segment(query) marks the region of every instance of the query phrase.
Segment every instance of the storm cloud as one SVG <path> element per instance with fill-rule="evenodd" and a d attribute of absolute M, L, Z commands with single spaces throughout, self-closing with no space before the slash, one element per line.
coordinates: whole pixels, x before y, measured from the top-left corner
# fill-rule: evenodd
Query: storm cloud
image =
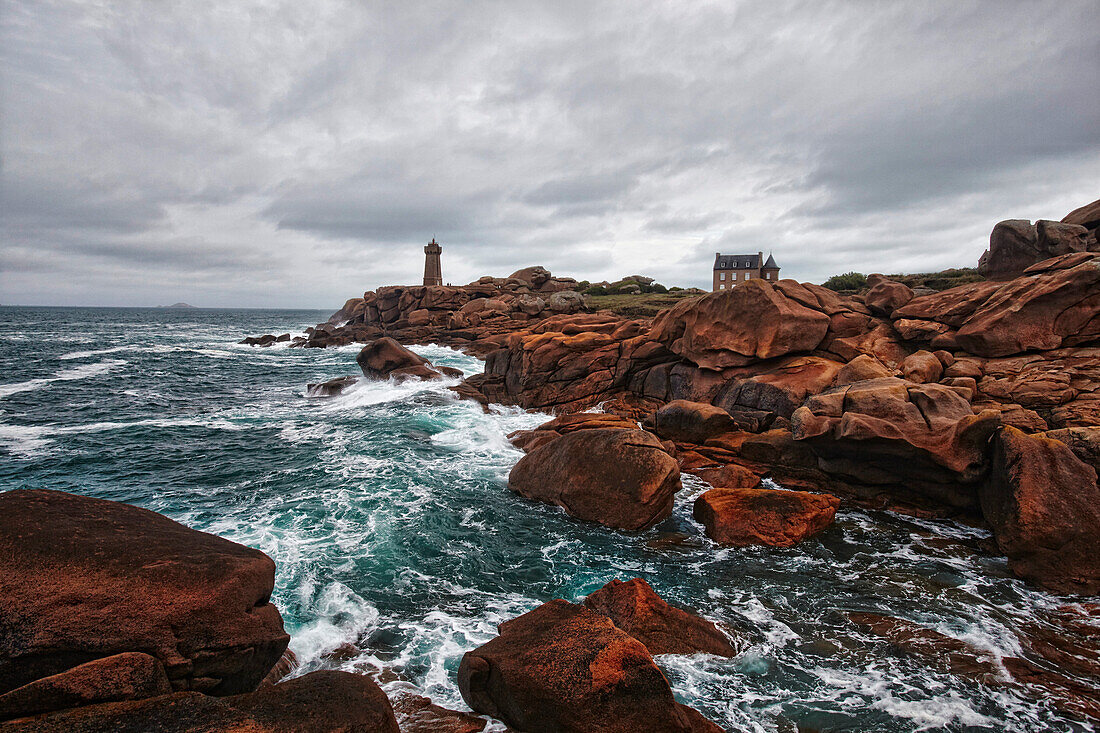
<path fill-rule="evenodd" d="M 997 3 L 590 3 L 136 2 L 0 2 L 0 303 L 146 305 L 183 300 L 199 305 L 336 308 L 346 297 L 383 284 L 417 282 L 422 271 L 422 245 L 434 236 L 443 244 L 444 279 L 457 284 L 539 263 L 558 273 L 596 281 L 640 272 L 671 284 L 706 286 L 714 252 L 772 252 L 787 276 L 814 282 L 843 271 L 913 272 L 974 265 L 996 220 L 1057 217 L 1100 196 L 1100 6 L 1092 0 Z"/>

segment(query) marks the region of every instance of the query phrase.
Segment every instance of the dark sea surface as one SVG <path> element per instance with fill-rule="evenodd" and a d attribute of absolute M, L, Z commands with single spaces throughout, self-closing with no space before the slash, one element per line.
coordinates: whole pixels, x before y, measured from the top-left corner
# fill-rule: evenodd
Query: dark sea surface
<path fill-rule="evenodd" d="M 672 519 L 649 531 L 632 535 L 572 520 L 558 509 L 521 500 L 506 490 L 507 472 L 521 455 L 505 440 L 509 431 L 536 426 L 547 416 L 500 408 L 487 415 L 474 403 L 456 401 L 443 383 L 365 382 L 337 400 L 307 399 L 305 384 L 357 372 L 355 346 L 333 349 L 253 348 L 235 344 L 245 335 L 296 333 L 330 315 L 313 311 L 33 308 L 1 307 L 0 312 L 0 489 L 51 488 L 141 505 L 192 526 L 263 550 L 277 561 L 276 601 L 305 671 L 325 667 L 384 672 L 388 686 L 415 685 L 441 705 L 465 709 L 454 680 L 460 656 L 495 635 L 495 625 L 556 597 L 575 601 L 614 578 L 643 577 L 666 599 L 726 625 L 745 647 L 737 658 L 658 657 L 678 697 L 733 731 L 969 731 L 1092 731 L 1062 715 L 1046 700 L 1026 696 L 1011 687 L 986 687 L 859 631 L 843 612 L 862 609 L 910 619 L 981 648 L 995 658 L 1022 654 L 1017 631 L 1067 600 L 1033 590 L 1007 575 L 1004 560 L 972 551 L 987 533 L 960 525 L 846 509 L 824 534 L 793 549 L 719 549 L 691 518 L 691 502 L 707 485 L 687 476 Z M 440 363 L 477 373 L 481 362 L 445 347 L 414 348 Z M 680 544 L 665 541 L 671 531 L 688 535 Z"/>

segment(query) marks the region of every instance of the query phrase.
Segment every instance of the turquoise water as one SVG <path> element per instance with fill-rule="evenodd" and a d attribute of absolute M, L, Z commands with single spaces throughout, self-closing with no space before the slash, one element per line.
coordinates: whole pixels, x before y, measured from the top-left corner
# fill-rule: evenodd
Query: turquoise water
<path fill-rule="evenodd" d="M 557 509 L 520 500 L 505 489 L 508 470 L 521 455 L 507 444 L 506 433 L 548 419 L 509 408 L 486 414 L 475 404 L 455 400 L 442 383 L 398 385 L 361 381 L 351 393 L 331 401 L 306 398 L 305 384 L 357 372 L 354 346 L 329 350 L 243 347 L 234 343 L 247 334 L 297 332 L 326 318 L 328 312 L 292 311 L 16 308 L 0 308 L 0 490 L 44 487 L 128 502 L 158 511 L 186 524 L 259 548 L 278 562 L 276 600 L 305 670 L 332 667 L 382 673 L 387 686 L 415 685 L 442 705 L 465 709 L 453 680 L 461 654 L 494 636 L 496 624 L 555 597 L 577 600 L 614 578 L 645 577 L 664 598 L 728 625 L 745 648 L 738 658 L 659 657 L 678 697 L 733 731 L 795 731 L 797 726 L 832 731 L 988 731 L 1093 730 L 1065 718 L 1046 702 L 951 675 L 856 630 L 842 611 L 867 610 L 909 618 L 999 655 L 1020 655 L 1017 629 L 1066 600 L 1031 590 L 1007 575 L 1003 560 L 972 553 L 984 531 L 849 509 L 820 537 L 789 550 L 716 548 L 691 519 L 691 502 L 706 486 L 687 476 L 672 519 L 645 533 L 626 534 L 572 520 Z M 473 373 L 481 362 L 443 347 L 415 347 L 434 361 Z"/>

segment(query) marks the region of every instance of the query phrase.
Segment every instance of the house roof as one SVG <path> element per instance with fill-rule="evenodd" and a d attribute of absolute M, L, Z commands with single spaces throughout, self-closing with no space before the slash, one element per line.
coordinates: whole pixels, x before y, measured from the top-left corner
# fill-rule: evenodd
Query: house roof
<path fill-rule="evenodd" d="M 760 254 L 725 255 L 717 254 L 714 267 L 715 270 L 756 269 L 760 268 Z"/>
<path fill-rule="evenodd" d="M 762 269 L 779 269 L 779 267 L 776 263 L 773 256 L 769 254 L 769 256 Z"/>

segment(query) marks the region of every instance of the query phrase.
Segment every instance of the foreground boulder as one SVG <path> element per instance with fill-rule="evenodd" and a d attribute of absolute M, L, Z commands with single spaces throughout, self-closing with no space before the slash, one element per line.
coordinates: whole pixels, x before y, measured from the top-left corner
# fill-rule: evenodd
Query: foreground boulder
<path fill-rule="evenodd" d="M 728 657 L 734 656 L 737 652 L 731 642 L 714 624 L 686 611 L 669 606 L 641 577 L 626 582 L 613 580 L 584 599 L 584 606 L 609 618 L 617 627 L 644 644 L 652 655 L 705 653 Z"/>
<path fill-rule="evenodd" d="M 1100 592 L 1100 490 L 1095 469 L 1083 462 L 1062 442 L 1048 438 L 1027 435 L 1014 428 L 1004 427 L 995 438 L 992 465 L 989 476 L 981 491 L 982 510 L 1002 551 L 1008 556 L 1010 569 L 1017 575 L 1056 592 L 1092 595 Z"/>
<path fill-rule="evenodd" d="M 93 661 L 134 652 L 154 658 L 175 690 L 195 690 L 221 696 L 252 691 L 282 656 L 289 640 L 276 607 L 271 602 L 275 564 L 262 552 L 184 526 L 151 511 L 119 503 L 47 490 L 16 490 L 0 494 L 0 664 L 0 695 L 68 671 Z M 129 687 L 133 679 L 120 673 L 124 666 L 114 668 Z"/>
<path fill-rule="evenodd" d="M 219 698 L 192 692 L 182 692 L 136 701 L 94 705 L 0 724 L 2 733 L 146 733 L 150 731 L 165 733 L 232 731 L 243 733 L 342 733 L 356 731 L 375 733 L 400 733 L 394 714 L 384 693 L 369 677 L 340 671 L 317 671 L 255 692 Z"/>
<path fill-rule="evenodd" d="M 696 499 L 693 509 L 694 518 L 704 525 L 707 536 L 719 543 L 737 546 L 762 545 L 777 547 L 790 547 L 820 532 L 833 522 L 840 501 L 836 496 L 796 491 L 755 488 L 716 488 L 707 491 Z"/>
<path fill-rule="evenodd" d="M 642 730 L 657 733 L 719 732 L 719 728 L 693 710 L 677 703 L 667 682 L 643 644 L 613 624 L 606 616 L 562 600 L 555 600 L 498 626 L 499 636 L 464 655 L 458 671 L 458 686 L 463 698 L 473 710 L 497 718 L 515 729 L 537 733 L 554 731 L 565 733 L 635 733 Z"/>
<path fill-rule="evenodd" d="M 676 460 L 669 455 L 655 436 L 639 429 L 594 428 L 569 433 L 538 446 L 525 455 L 513 468 L 509 476 L 509 488 L 522 496 L 562 507 L 571 516 L 626 530 L 640 530 L 671 516 L 674 494 L 680 489 L 679 468 Z"/>
<path fill-rule="evenodd" d="M 412 378 L 425 380 L 440 378 L 444 376 L 462 376 L 462 372 L 448 367 L 436 367 L 427 359 L 414 353 L 391 338 L 383 337 L 368 343 L 357 356 L 357 361 L 365 376 L 371 379 L 383 379 L 394 378 L 399 380 Z"/>

